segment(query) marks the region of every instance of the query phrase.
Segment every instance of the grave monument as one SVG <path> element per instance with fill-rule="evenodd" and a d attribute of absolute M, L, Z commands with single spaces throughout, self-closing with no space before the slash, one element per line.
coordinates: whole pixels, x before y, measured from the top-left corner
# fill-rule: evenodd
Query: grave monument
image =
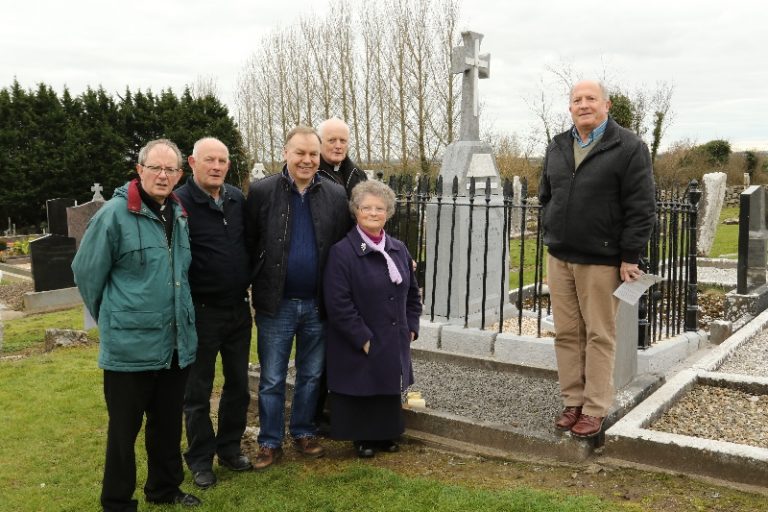
<path fill-rule="evenodd" d="M 49 234 L 30 242 L 31 268 L 35 292 L 61 289 L 75 286 L 71 266 L 76 250 L 76 244 L 75 239 L 68 236 L 67 215 L 66 208 L 76 204 L 75 199 L 65 198 L 59 198 L 46 201 Z"/>
<path fill-rule="evenodd" d="M 462 73 L 461 123 L 459 140 L 448 145 L 443 155 L 440 175 L 443 180 L 443 202 L 440 206 L 434 198 L 427 207 L 427 251 L 425 291 L 425 314 L 431 311 L 434 296 L 435 316 L 443 321 L 478 326 L 483 314 L 483 289 L 485 288 L 485 319 L 498 315 L 500 302 L 508 303 L 507 290 L 500 296 L 500 284 L 508 281 L 508 261 L 503 261 L 500 249 L 507 242 L 503 233 L 503 202 L 498 171 L 491 146 L 479 139 L 479 79 L 489 78 L 490 60 L 489 54 L 480 54 L 480 45 L 483 35 L 475 32 L 462 32 L 463 45 L 453 49 L 451 67 L 452 73 Z M 455 212 L 455 222 L 451 222 L 452 210 L 452 192 L 454 177 L 458 183 L 458 195 Z M 476 197 L 470 198 L 471 178 L 475 178 Z M 486 200 L 488 196 L 490 209 L 486 238 Z M 491 189 L 486 197 L 487 182 Z M 484 287 L 483 272 L 487 272 Z M 473 210 L 470 203 L 477 205 Z"/>
<path fill-rule="evenodd" d="M 697 231 L 697 256 L 706 256 L 711 249 L 713 244 L 721 211 L 723 206 L 726 190 L 726 181 L 727 175 L 722 172 L 716 172 L 714 173 L 708 173 L 703 176 L 703 193 L 701 201 L 699 203 L 699 211 Z"/>
<path fill-rule="evenodd" d="M 70 206 L 66 209 L 67 223 L 67 230 L 68 236 L 75 239 L 76 243 L 76 248 L 78 248 L 87 227 L 88 223 L 93 216 L 105 203 L 105 199 L 100 192 L 104 189 L 96 182 L 91 189 L 94 193 L 93 198 L 88 202 L 81 205 Z"/>

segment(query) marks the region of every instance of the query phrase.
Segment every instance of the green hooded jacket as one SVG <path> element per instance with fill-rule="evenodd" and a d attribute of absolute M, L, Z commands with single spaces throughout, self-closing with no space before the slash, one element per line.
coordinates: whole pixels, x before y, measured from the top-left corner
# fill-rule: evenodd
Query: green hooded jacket
<path fill-rule="evenodd" d="M 183 368 L 194 362 L 197 348 L 197 337 L 194 324 L 195 318 L 188 280 L 188 270 L 191 258 L 186 212 L 173 193 L 169 199 L 174 215 L 172 240 L 169 248 L 163 224 L 140 199 L 137 179 L 115 190 L 114 196 L 91 219 L 72 264 L 75 280 L 85 304 L 91 314 L 98 322 L 100 336 L 99 367 L 107 370 L 133 372 L 170 368 L 174 350 L 178 351 L 179 366 Z"/>

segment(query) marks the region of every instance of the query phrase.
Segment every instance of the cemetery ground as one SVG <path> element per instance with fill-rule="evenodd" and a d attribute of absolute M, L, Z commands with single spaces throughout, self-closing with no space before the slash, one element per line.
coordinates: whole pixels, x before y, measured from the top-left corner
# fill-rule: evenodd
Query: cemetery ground
<path fill-rule="evenodd" d="M 326 441 L 328 456 L 318 460 L 300 459 L 289 446 L 282 463 L 265 471 L 234 474 L 216 467 L 221 483 L 208 491 L 193 491 L 188 471 L 183 488 L 201 495 L 205 505 L 199 510 L 278 510 L 291 511 L 320 510 L 411 510 L 648 511 L 766 511 L 767 496 L 720 485 L 715 482 L 633 466 L 598 455 L 581 464 L 564 464 L 551 461 L 514 461 L 470 456 L 433 449 L 414 441 L 404 441 L 401 453 L 381 455 L 369 461 L 357 460 L 349 443 Z M 45 353 L 42 341 L 45 327 L 77 328 L 82 325 L 82 308 L 25 317 L 4 322 L 5 338 L 0 373 L 0 511 L 97 511 L 107 420 L 101 389 L 101 372 L 96 365 L 96 330 L 89 332 L 90 343 Z M 139 483 L 147 476 L 141 437 L 137 443 Z M 250 428 L 244 443 L 246 452 L 253 457 L 257 448 Z M 220 377 L 215 384 L 214 410 L 221 384 Z M 251 411 L 250 427 L 257 425 L 255 411 Z M 145 507 L 141 509 L 163 510 L 172 508 Z"/>

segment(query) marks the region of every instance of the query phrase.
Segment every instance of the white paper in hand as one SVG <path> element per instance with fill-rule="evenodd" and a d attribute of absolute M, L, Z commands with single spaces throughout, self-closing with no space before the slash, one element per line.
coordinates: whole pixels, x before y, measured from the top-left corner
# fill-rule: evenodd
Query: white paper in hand
<path fill-rule="evenodd" d="M 644 274 L 637 279 L 631 282 L 624 282 L 614 291 L 613 295 L 623 301 L 631 305 L 635 305 L 646 290 L 651 286 L 663 280 L 662 277 L 651 274 Z"/>

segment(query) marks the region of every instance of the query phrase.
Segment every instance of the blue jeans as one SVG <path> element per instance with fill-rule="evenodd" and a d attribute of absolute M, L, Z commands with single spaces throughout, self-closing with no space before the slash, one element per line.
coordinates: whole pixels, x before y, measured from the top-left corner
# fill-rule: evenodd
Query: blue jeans
<path fill-rule="evenodd" d="M 281 446 L 284 437 L 286 380 L 289 359 L 294 335 L 296 339 L 295 365 L 296 373 L 289 429 L 292 438 L 310 437 L 317 434 L 314 418 L 319 389 L 319 380 L 324 366 L 325 348 L 325 325 L 320 321 L 316 299 L 283 299 L 280 303 L 277 312 L 272 316 L 257 312 L 255 318 L 258 330 L 257 345 L 260 366 L 259 403 L 260 432 L 258 438 L 259 445 L 274 448 Z"/>

